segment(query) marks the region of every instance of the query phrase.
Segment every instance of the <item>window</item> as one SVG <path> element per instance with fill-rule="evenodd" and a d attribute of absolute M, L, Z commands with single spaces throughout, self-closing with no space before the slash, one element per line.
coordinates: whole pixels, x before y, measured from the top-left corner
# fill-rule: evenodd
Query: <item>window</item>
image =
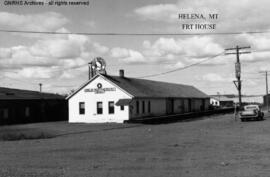
<path fill-rule="evenodd" d="M 139 113 L 139 101 L 136 101 L 136 111 L 138 115 Z"/>
<path fill-rule="evenodd" d="M 85 114 L 85 102 L 79 102 L 79 114 Z"/>
<path fill-rule="evenodd" d="M 27 107 L 25 109 L 25 117 L 30 117 L 30 109 L 31 108 Z"/>
<path fill-rule="evenodd" d="M 7 119 L 8 117 L 8 109 L 6 108 L 2 108 L 4 109 L 0 109 L 0 118 Z"/>
<path fill-rule="evenodd" d="M 145 113 L 145 101 L 142 101 L 142 113 Z"/>
<path fill-rule="evenodd" d="M 109 106 L 109 114 L 114 114 L 114 102 L 113 101 L 109 101 L 108 108 Z"/>
<path fill-rule="evenodd" d="M 121 109 L 123 112 L 124 108 L 124 105 L 121 105 L 120 107 L 120 111 Z"/>
<path fill-rule="evenodd" d="M 152 112 L 151 111 L 151 104 L 149 100 L 148 102 L 148 113 Z"/>
<path fill-rule="evenodd" d="M 4 109 L 4 116 L 3 116 L 6 120 L 9 116 L 9 111 L 6 107 L 6 109 Z"/>
<path fill-rule="evenodd" d="M 102 102 L 97 102 L 97 114 L 103 114 L 103 107 Z"/>

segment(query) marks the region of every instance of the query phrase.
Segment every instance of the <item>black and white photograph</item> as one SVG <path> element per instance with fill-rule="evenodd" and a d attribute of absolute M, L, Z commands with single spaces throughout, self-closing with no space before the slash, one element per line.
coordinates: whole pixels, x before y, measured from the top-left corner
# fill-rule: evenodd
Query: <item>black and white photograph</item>
<path fill-rule="evenodd" d="M 21 0 L 0 0 L 0 177 L 270 177 L 270 96 L 268 82 L 270 71 L 270 1 L 264 0 L 192 0 Z"/>

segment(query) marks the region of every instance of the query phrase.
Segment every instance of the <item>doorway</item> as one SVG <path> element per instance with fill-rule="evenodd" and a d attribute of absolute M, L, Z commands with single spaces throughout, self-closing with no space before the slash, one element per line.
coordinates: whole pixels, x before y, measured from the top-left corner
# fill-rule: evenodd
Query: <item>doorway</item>
<path fill-rule="evenodd" d="M 169 114 L 173 114 L 174 112 L 174 99 L 168 98 L 170 99 L 166 99 L 166 113 Z"/>

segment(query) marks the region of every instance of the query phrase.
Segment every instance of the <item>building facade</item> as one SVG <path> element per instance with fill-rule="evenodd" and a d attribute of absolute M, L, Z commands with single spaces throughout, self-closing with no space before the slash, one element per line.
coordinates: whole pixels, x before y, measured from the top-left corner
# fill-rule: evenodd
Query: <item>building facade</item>
<path fill-rule="evenodd" d="M 234 102 L 233 98 L 229 98 L 225 96 L 219 96 L 217 97 L 211 97 L 210 100 L 210 104 L 215 107 L 225 108 L 234 107 Z"/>
<path fill-rule="evenodd" d="M 99 123 L 104 122 L 123 122 L 129 115 L 129 107 L 127 106 L 120 107 L 115 105 L 119 99 L 131 99 L 132 97 L 131 95 L 110 81 L 105 77 L 101 75 L 96 75 L 91 81 L 84 86 L 78 91 L 68 98 L 69 116 L 69 122 Z"/>
<path fill-rule="evenodd" d="M 59 95 L 55 94 L 46 93 L 42 93 L 34 91 L 6 88 L 0 87 L 0 125 L 15 124 L 30 123 L 39 122 L 54 121 L 67 120 L 68 115 L 67 114 L 68 110 L 67 103 L 64 96 Z"/>
<path fill-rule="evenodd" d="M 69 110 L 69 122 L 74 123 L 82 122 L 85 123 L 94 123 L 113 122 L 122 123 L 127 120 L 146 117 L 154 117 L 164 115 L 169 115 L 203 111 L 208 109 L 210 102 L 210 97 L 192 86 L 147 80 L 124 77 L 123 70 L 119 76 L 111 76 L 103 74 L 98 74 L 91 79 L 70 95 L 67 97 Z"/>

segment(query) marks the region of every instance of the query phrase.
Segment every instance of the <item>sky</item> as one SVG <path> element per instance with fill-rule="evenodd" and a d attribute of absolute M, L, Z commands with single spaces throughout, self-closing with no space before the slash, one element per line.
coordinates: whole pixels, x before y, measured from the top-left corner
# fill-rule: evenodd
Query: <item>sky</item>
<path fill-rule="evenodd" d="M 243 94 L 265 94 L 265 77 L 261 72 L 270 69 L 270 33 L 266 32 L 270 29 L 270 1 L 264 0 L 241 0 L 237 1 L 231 0 L 224 1 L 218 0 L 135 0 L 89 0 L 89 6 L 77 5 L 58 6 L 46 4 L 42 6 L 34 5 L 6 5 L 4 0 L 0 4 L 0 30 L 6 30 L 81 33 L 132 33 L 167 34 L 182 33 L 186 34 L 203 33 L 208 33 L 208 35 L 186 35 L 124 36 L 59 34 L 55 35 L 43 34 L 32 34 L 0 32 L 0 72 L 1 86 L 15 88 L 35 90 L 39 90 L 39 83 L 43 83 L 43 92 L 61 93 L 65 94 L 85 83 L 88 78 L 88 70 L 87 63 L 97 57 L 103 57 L 107 63 L 106 72 L 111 75 L 118 75 L 119 69 L 124 69 L 126 77 L 140 77 L 165 72 L 176 69 L 186 67 L 210 58 L 223 52 L 227 48 L 238 46 L 250 46 L 251 53 L 240 55 L 242 74 Z M 222 55 L 195 66 L 167 74 L 145 79 L 192 85 L 208 94 L 238 94 L 233 82 L 235 78 L 235 55 Z M 193 29 L 187 30 L 182 28 L 182 24 L 216 24 L 216 29 Z M 179 14 L 202 14 L 206 19 L 179 19 Z M 241 32 L 240 34 L 230 35 L 209 35 L 209 33 L 229 33 L 232 32 Z M 208 14 L 218 14 L 218 19 L 209 19 Z M 265 31 L 265 33 L 254 34 L 246 33 L 250 31 L 258 32 Z M 47 2 L 50 0 L 38 0 Z"/>

